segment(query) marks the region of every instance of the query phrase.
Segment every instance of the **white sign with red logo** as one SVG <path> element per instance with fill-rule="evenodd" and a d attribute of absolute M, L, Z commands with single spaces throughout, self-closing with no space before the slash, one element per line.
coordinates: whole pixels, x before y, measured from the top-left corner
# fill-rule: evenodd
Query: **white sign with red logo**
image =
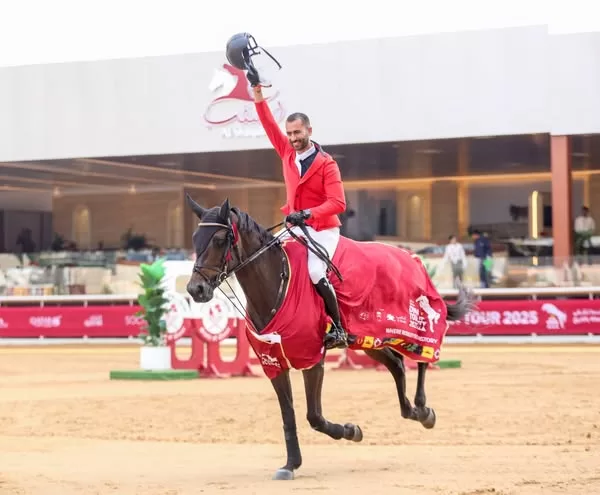
<path fill-rule="evenodd" d="M 230 279 L 230 285 L 235 290 L 235 294 L 225 294 L 219 289 L 214 291 L 213 299 L 206 303 L 196 303 L 185 295 L 176 291 L 176 280 L 182 276 L 189 278 L 194 266 L 193 261 L 168 261 L 164 263 L 165 271 L 165 277 L 163 283 L 165 290 L 165 296 L 169 301 L 167 306 L 168 310 L 164 318 L 167 331 L 167 341 L 176 341 L 183 337 L 187 330 L 186 320 L 197 320 L 196 330 L 205 341 L 218 342 L 227 338 L 243 316 L 236 307 L 245 312 L 246 299 L 234 278 Z M 237 305 L 232 304 L 231 299 L 235 301 Z"/>
<path fill-rule="evenodd" d="M 223 64 L 222 68 L 216 69 L 208 87 L 212 95 L 212 99 L 205 111 L 204 120 L 209 129 L 219 129 L 224 138 L 249 137 L 263 137 L 265 134 L 256 112 L 252 90 L 244 72 L 228 64 Z M 276 121 L 281 122 L 285 117 L 285 109 L 279 98 L 279 91 L 265 97 Z"/>
<path fill-rule="evenodd" d="M 195 303 L 179 293 L 173 292 L 166 294 L 170 301 L 168 311 L 164 317 L 166 325 L 168 341 L 175 341 L 183 337 L 187 329 L 185 323 L 186 319 L 199 320 L 198 332 L 204 341 L 215 342 L 221 341 L 228 337 L 232 330 L 237 324 L 240 315 L 229 299 L 219 291 L 215 291 L 213 298 L 208 303 Z"/>
<path fill-rule="evenodd" d="M 215 297 L 201 307 L 201 326 L 197 329 L 203 340 L 210 342 L 220 342 L 229 336 L 233 330 L 232 326 L 237 325 L 236 311 L 229 299 L 225 297 Z"/>

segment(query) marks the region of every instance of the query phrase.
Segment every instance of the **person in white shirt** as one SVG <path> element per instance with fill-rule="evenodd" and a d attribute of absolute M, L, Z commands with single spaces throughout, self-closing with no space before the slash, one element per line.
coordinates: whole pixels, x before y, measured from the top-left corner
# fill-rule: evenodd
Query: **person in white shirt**
<path fill-rule="evenodd" d="M 458 243 L 455 235 L 449 235 L 449 242 L 445 250 L 444 255 L 438 269 L 438 273 L 445 265 L 445 263 L 449 261 L 451 265 L 452 272 L 453 288 L 458 289 L 457 280 L 462 282 L 463 280 L 464 271 L 467 265 L 467 260 L 465 251 L 461 243 Z"/>
<path fill-rule="evenodd" d="M 587 206 L 583 206 L 580 215 L 575 220 L 574 231 L 575 229 L 575 238 L 576 254 L 587 254 L 590 247 L 590 240 L 595 230 L 595 222 L 589 213 L 589 209 Z"/>
<path fill-rule="evenodd" d="M 590 215 L 588 206 L 583 206 L 581 213 L 575 220 L 575 232 L 580 233 L 592 233 L 595 229 L 595 223 L 594 219 Z"/>

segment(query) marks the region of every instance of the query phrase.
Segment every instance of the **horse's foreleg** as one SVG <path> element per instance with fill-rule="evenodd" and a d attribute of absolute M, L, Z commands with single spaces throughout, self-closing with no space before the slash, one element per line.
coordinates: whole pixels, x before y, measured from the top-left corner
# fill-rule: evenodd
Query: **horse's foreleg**
<path fill-rule="evenodd" d="M 273 479 L 280 480 L 290 480 L 294 479 L 294 470 L 300 468 L 302 461 L 297 433 L 297 429 L 293 401 L 292 389 L 289 374 L 289 370 L 284 370 L 277 377 L 271 380 L 273 386 L 277 395 L 281 411 L 287 454 L 287 463 L 274 474 Z"/>
<path fill-rule="evenodd" d="M 428 363 L 418 362 L 418 370 L 417 387 L 415 397 L 415 406 L 417 417 L 424 427 L 428 429 L 435 427 L 436 417 L 435 412 L 432 408 L 426 407 L 425 380 L 426 371 L 428 367 Z"/>
<path fill-rule="evenodd" d="M 343 425 L 329 422 L 324 417 L 322 413 L 322 403 L 321 399 L 324 374 L 324 364 L 322 360 L 319 364 L 307 370 L 303 370 L 303 374 L 307 404 L 307 419 L 312 428 L 317 431 L 325 434 L 336 440 L 343 439 L 359 442 L 364 438 L 360 426 L 349 423 Z"/>
<path fill-rule="evenodd" d="M 390 372 L 395 382 L 402 416 L 403 418 L 417 420 L 416 411 L 412 406 L 406 395 L 406 381 L 405 368 L 402 356 L 397 354 L 389 348 L 381 349 L 365 349 L 364 352 L 374 360 L 385 366 Z"/>

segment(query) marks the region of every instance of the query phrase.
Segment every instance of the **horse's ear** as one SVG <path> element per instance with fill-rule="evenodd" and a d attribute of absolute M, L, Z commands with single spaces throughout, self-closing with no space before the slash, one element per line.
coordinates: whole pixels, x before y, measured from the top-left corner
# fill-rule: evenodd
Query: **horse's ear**
<path fill-rule="evenodd" d="M 231 209 L 229 200 L 227 197 L 221 206 L 219 216 L 222 220 L 226 222 L 229 220 L 230 214 Z"/>
<path fill-rule="evenodd" d="M 205 212 L 205 209 L 198 204 L 198 203 L 194 201 L 188 193 L 186 193 L 186 201 L 198 218 L 201 219 Z"/>

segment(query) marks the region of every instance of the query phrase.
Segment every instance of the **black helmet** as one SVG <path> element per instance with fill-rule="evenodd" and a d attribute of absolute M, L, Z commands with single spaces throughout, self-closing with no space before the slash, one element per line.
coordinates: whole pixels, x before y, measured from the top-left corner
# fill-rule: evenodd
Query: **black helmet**
<path fill-rule="evenodd" d="M 240 70 L 247 70 L 253 66 L 251 58 L 252 56 L 260 54 L 257 48 L 261 48 L 281 69 L 281 66 L 277 60 L 268 52 L 263 48 L 258 46 L 254 37 L 248 33 L 238 33 L 230 37 L 226 45 L 226 56 L 229 63 L 233 66 Z"/>
<path fill-rule="evenodd" d="M 250 64 L 250 40 L 255 40 L 249 33 L 237 33 L 229 39 L 226 45 L 226 57 L 230 64 L 240 70 L 247 70 Z M 255 47 L 251 48 L 254 52 Z"/>

